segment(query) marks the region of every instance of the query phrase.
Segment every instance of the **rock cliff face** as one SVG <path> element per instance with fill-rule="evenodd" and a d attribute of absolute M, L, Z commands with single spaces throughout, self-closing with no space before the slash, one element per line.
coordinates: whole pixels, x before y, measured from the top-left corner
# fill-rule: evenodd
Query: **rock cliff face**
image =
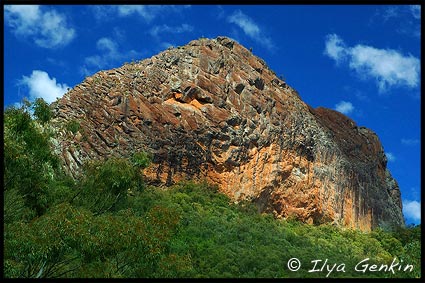
<path fill-rule="evenodd" d="M 106 71 L 101 71 L 86 79 L 54 103 L 55 118 L 53 122 L 63 126 L 74 120 L 82 126 L 76 135 L 62 129 L 60 138 L 56 142 L 67 169 L 76 176 L 83 161 L 114 156 L 130 156 L 133 152 L 143 150 L 153 154 L 153 165 L 143 172 L 149 181 L 169 185 L 184 179 L 204 180 L 215 184 L 235 201 L 247 199 L 254 201 L 261 211 L 273 213 L 277 217 L 294 217 L 309 223 L 331 222 L 367 230 L 382 224 L 403 225 L 400 192 L 397 184 L 386 167 L 387 160 L 378 137 L 371 130 L 358 126 L 349 118 L 338 112 L 323 108 L 313 109 L 302 101 L 296 91 L 275 75 L 264 62 L 238 43 L 225 37 L 192 41 L 186 46 L 169 49 L 151 58 Z"/>

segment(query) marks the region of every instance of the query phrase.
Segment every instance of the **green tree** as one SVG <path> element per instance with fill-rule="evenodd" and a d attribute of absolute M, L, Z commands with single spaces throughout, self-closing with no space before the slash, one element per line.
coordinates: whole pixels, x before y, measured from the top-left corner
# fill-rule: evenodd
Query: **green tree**
<path fill-rule="evenodd" d="M 116 211 L 125 207 L 129 191 L 137 191 L 142 190 L 142 177 L 138 168 L 134 167 L 132 163 L 127 159 L 121 158 L 111 158 L 105 161 L 92 161 L 85 164 L 84 173 L 79 184 L 79 189 L 74 198 L 73 203 L 83 206 L 91 210 L 97 215 L 110 211 Z"/>
<path fill-rule="evenodd" d="M 60 170 L 58 157 L 52 153 L 50 146 L 50 134 L 47 132 L 42 132 L 39 126 L 32 119 L 28 109 L 30 105 L 26 104 L 22 108 L 8 107 L 4 113 L 4 181 L 3 186 L 5 195 L 10 194 L 20 194 L 28 208 L 34 211 L 35 215 L 40 215 L 45 211 L 48 206 L 47 199 L 47 193 L 49 185 L 52 180 L 55 173 Z M 13 207 L 5 206 L 4 209 L 5 215 L 14 214 Z"/>
<path fill-rule="evenodd" d="M 48 103 L 44 101 L 45 100 L 41 98 L 37 98 L 34 102 L 32 106 L 34 111 L 34 115 L 38 121 L 39 121 L 43 124 L 44 124 L 50 121 L 53 115 L 49 105 Z"/>

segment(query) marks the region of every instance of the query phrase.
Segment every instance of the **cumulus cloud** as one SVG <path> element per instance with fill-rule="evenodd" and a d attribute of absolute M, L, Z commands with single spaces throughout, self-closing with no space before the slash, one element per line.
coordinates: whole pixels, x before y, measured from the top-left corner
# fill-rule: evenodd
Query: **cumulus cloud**
<path fill-rule="evenodd" d="M 404 145 L 411 146 L 416 145 L 420 143 L 420 140 L 418 139 L 403 139 L 405 138 L 401 139 L 401 143 Z"/>
<path fill-rule="evenodd" d="M 80 69 L 84 75 L 90 75 L 93 73 L 92 68 L 96 68 L 98 70 L 103 68 L 108 67 L 115 63 L 123 63 L 124 60 L 130 60 L 136 59 L 141 56 L 141 53 L 134 50 L 132 50 L 125 52 L 120 51 L 119 48 L 118 43 L 112 39 L 107 37 L 103 37 L 98 40 L 96 44 L 96 48 L 100 51 L 101 55 L 95 55 L 89 56 L 85 58 L 85 65 Z"/>
<path fill-rule="evenodd" d="M 68 26 L 66 17 L 52 9 L 48 10 L 43 8 L 43 11 L 39 5 L 5 5 L 5 22 L 12 30 L 17 37 L 31 38 L 38 46 L 45 48 L 55 48 L 67 45 L 74 39 L 76 33 L 74 29 Z"/>
<path fill-rule="evenodd" d="M 351 56 L 350 67 L 360 74 L 364 73 L 375 78 L 380 91 L 385 91 L 387 87 L 398 85 L 404 85 L 411 88 L 417 86 L 419 83 L 420 60 L 410 55 L 409 56 L 405 56 L 394 50 L 377 49 L 373 47 L 361 45 L 356 45 L 350 52 Z"/>
<path fill-rule="evenodd" d="M 388 161 L 390 162 L 394 162 L 396 159 L 396 158 L 394 154 L 390 152 L 386 152 L 385 154 L 386 156 Z"/>
<path fill-rule="evenodd" d="M 159 25 L 155 26 L 150 29 L 150 34 L 155 37 L 158 37 L 160 33 L 169 33 L 178 34 L 188 32 L 192 32 L 194 28 L 193 27 L 193 26 L 187 24 L 183 24 L 179 26 L 169 26 L 165 24 L 161 25 Z"/>
<path fill-rule="evenodd" d="M 353 47 L 347 47 L 341 38 L 335 34 L 331 34 L 326 37 L 325 48 L 324 54 L 336 61 L 338 63 L 344 62 L 348 64 L 349 68 L 353 70 L 359 75 L 363 77 L 375 79 L 377 85 L 380 92 L 384 92 L 389 88 L 395 86 L 403 86 L 411 88 L 418 86 L 420 81 L 420 60 L 412 55 L 404 55 L 395 50 L 389 49 L 380 49 L 370 46 L 359 44 Z"/>
<path fill-rule="evenodd" d="M 421 202 L 415 201 L 406 200 L 404 201 L 403 202 L 403 212 L 405 217 L 412 220 L 416 222 L 416 221 L 420 222 L 421 220 Z"/>
<path fill-rule="evenodd" d="M 273 49 L 274 45 L 272 41 L 269 37 L 265 36 L 259 26 L 249 17 L 239 10 L 238 10 L 228 17 L 227 16 L 227 21 L 236 25 L 243 30 L 244 33 L 251 38 L 264 46 L 269 49 Z"/>
<path fill-rule="evenodd" d="M 351 114 L 354 109 L 354 105 L 353 107 L 352 103 L 345 101 L 341 101 L 335 105 L 335 110 L 336 110 L 346 115 Z"/>
<path fill-rule="evenodd" d="M 54 101 L 58 98 L 62 97 L 63 94 L 66 93 L 69 87 L 65 84 L 57 83 L 56 78 L 52 77 L 51 79 L 47 72 L 39 70 L 33 70 L 32 74 L 29 77 L 24 75 L 20 82 L 20 83 L 28 87 L 29 90 L 30 100 L 34 100 L 37 98 L 43 98 L 46 102 L 50 103 Z"/>

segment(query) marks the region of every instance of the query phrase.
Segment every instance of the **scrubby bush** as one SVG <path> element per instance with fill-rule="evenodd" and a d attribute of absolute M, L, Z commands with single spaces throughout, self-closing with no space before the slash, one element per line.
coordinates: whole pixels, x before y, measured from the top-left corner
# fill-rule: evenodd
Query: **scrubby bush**
<path fill-rule="evenodd" d="M 65 126 L 65 129 L 69 131 L 73 134 L 75 135 L 80 129 L 81 128 L 81 124 L 76 120 L 73 119 L 73 120 L 68 121 Z"/>

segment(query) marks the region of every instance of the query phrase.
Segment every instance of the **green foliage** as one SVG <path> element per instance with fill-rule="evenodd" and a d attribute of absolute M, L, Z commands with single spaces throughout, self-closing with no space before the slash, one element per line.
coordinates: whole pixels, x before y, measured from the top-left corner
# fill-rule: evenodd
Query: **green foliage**
<path fill-rule="evenodd" d="M 17 222 L 5 226 L 5 277 L 62 277 L 170 277 L 325 277 L 327 272 L 310 273 L 312 259 L 328 259 L 330 263 L 343 263 L 347 266 L 344 273 L 332 273 L 329 277 L 416 277 L 420 275 L 420 242 L 415 240 L 401 247 L 401 242 L 387 232 L 381 231 L 366 233 L 354 230 L 345 230 L 329 225 L 313 226 L 293 221 L 275 220 L 272 216 L 252 213 L 256 208 L 247 204 L 243 207 L 229 203 L 230 199 L 204 184 L 182 183 L 164 191 L 153 187 L 136 193 L 127 204 L 128 208 L 110 212 L 95 213 L 84 207 L 78 207 L 65 203 L 57 205 L 29 224 Z M 416 267 L 413 273 L 359 273 L 354 271 L 354 266 L 360 261 L 368 257 L 373 264 L 390 264 L 394 256 Z M 288 272 L 286 262 L 293 257 L 299 258 L 305 265 L 297 272 Z"/>
<path fill-rule="evenodd" d="M 276 220 L 269 214 L 260 214 L 253 203 L 246 201 L 235 204 L 215 187 L 206 183 L 184 182 L 165 189 L 144 185 L 141 171 L 148 166 L 152 158 L 149 154 L 141 152 L 133 155 L 130 159 L 114 158 L 103 161 L 91 161 L 84 166 L 81 177 L 75 180 L 61 172 L 58 159 L 50 150 L 49 136 L 37 122 L 43 123 L 41 116 L 33 120 L 28 111 L 32 104 L 27 103 L 19 109 L 12 107 L 5 110 L 4 119 L 4 277 L 9 278 L 25 277 L 36 278 L 119 278 L 164 277 L 301 277 L 325 278 L 329 272 L 325 266 L 323 272 L 311 272 L 314 260 L 328 260 L 331 269 L 333 264 L 345 264 L 345 272 L 331 272 L 328 277 L 419 277 L 421 273 L 421 232 L 419 226 L 386 230 L 378 229 L 369 233 L 327 225 L 313 226 L 293 220 Z M 354 265 L 367 258 L 372 265 L 390 264 L 395 259 L 414 266 L 413 272 L 355 272 Z M 300 259 L 303 266 L 296 272 L 289 271 L 285 263 L 292 257 Z"/>
<path fill-rule="evenodd" d="M 385 250 L 386 250 L 392 254 L 400 254 L 402 250 L 402 246 L 401 242 L 397 239 L 393 237 L 392 233 L 384 232 L 381 228 L 380 230 L 379 228 L 374 231 L 371 234 L 372 237 L 379 241 L 381 246 L 385 248 Z"/>
<path fill-rule="evenodd" d="M 405 245 L 413 241 L 421 241 L 421 225 L 415 225 L 417 226 L 412 225 L 414 226 L 404 227 L 396 227 L 391 234 L 403 244 L 401 245 Z"/>
<path fill-rule="evenodd" d="M 333 273 L 329 277 L 417 277 L 420 272 L 420 254 L 408 259 L 405 255 L 405 247 L 400 246 L 401 242 L 388 232 L 379 231 L 368 233 L 327 225 L 313 226 L 294 221 L 276 220 L 268 214 L 260 215 L 252 203 L 231 204 L 228 198 L 206 184 L 198 184 L 190 182 L 178 184 L 165 192 L 152 187 L 135 197 L 134 203 L 139 205 L 133 209 L 146 211 L 146 207 L 158 204 L 175 209 L 181 216 L 177 232 L 170 241 L 169 253 L 187 260 L 185 266 L 180 266 L 179 272 L 169 273 L 161 273 L 161 276 L 194 277 L 326 277 L 327 272 L 309 272 L 313 267 L 312 260 L 319 259 L 328 260 L 329 264 L 342 263 L 346 265 L 345 272 Z M 394 274 L 390 272 L 357 272 L 353 269 L 357 263 L 368 258 L 371 264 L 390 264 L 395 257 L 415 266 L 414 272 L 401 272 Z M 288 271 L 285 264 L 291 257 L 297 257 L 305 264 L 297 273 Z M 412 247 L 420 242 L 409 243 Z"/>
<path fill-rule="evenodd" d="M 74 201 L 77 205 L 86 207 L 96 214 L 101 214 L 110 211 L 116 211 L 125 207 L 127 200 L 127 191 L 138 191 L 142 189 L 141 175 L 138 168 L 134 167 L 129 160 L 125 159 L 112 158 L 104 162 L 98 161 L 92 161 L 85 165 L 85 173 L 80 183 L 78 191 Z"/>
<path fill-rule="evenodd" d="M 34 103 L 33 105 L 34 115 L 38 121 L 39 121 L 43 124 L 49 122 L 53 115 L 50 108 L 49 104 L 46 102 L 41 98 L 37 98 Z"/>
<path fill-rule="evenodd" d="M 65 129 L 69 131 L 73 134 L 75 135 L 79 130 L 80 130 L 81 126 L 79 122 L 73 119 L 73 120 L 68 121 L 66 125 L 65 124 Z"/>
<path fill-rule="evenodd" d="M 18 221 L 25 219 L 31 219 L 35 216 L 35 212 L 26 206 L 25 197 L 21 193 L 18 188 L 11 188 L 4 192 L 3 202 L 4 218 L 4 223 L 10 223 Z"/>
<path fill-rule="evenodd" d="M 5 231 L 5 277 L 12 277 L 126 277 L 145 277 L 155 273 L 161 263 L 168 239 L 178 219 L 174 213 L 165 207 L 155 207 L 151 209 L 145 218 L 135 216 L 131 209 L 125 210 L 113 215 L 107 214 L 96 216 L 88 210 L 74 207 L 64 203 L 52 208 L 44 215 L 29 224 L 24 224 L 19 222 L 7 225 Z"/>
<path fill-rule="evenodd" d="M 37 215 L 41 215 L 47 207 L 47 193 L 49 184 L 52 180 L 52 173 L 59 170 L 59 159 L 51 152 L 49 139 L 51 138 L 47 132 L 42 132 L 36 122 L 32 120 L 27 106 L 20 108 L 10 107 L 5 110 L 4 115 L 4 187 L 5 195 L 19 193 L 29 209 L 34 211 Z M 4 210 L 7 215 L 13 214 L 13 208 L 5 205 Z"/>
<path fill-rule="evenodd" d="M 140 152 L 134 153 L 131 159 L 133 165 L 141 169 L 145 169 L 146 168 L 150 165 L 152 161 L 152 157 L 151 154 L 147 153 L 142 151 L 143 152 Z"/>
<path fill-rule="evenodd" d="M 414 270 L 412 273 L 412 277 L 419 278 L 421 275 L 421 263 L 422 265 L 421 256 L 421 225 L 415 225 L 417 226 L 403 227 L 398 227 L 390 234 L 401 243 L 402 247 L 400 250 L 400 259 L 415 266 Z"/>

